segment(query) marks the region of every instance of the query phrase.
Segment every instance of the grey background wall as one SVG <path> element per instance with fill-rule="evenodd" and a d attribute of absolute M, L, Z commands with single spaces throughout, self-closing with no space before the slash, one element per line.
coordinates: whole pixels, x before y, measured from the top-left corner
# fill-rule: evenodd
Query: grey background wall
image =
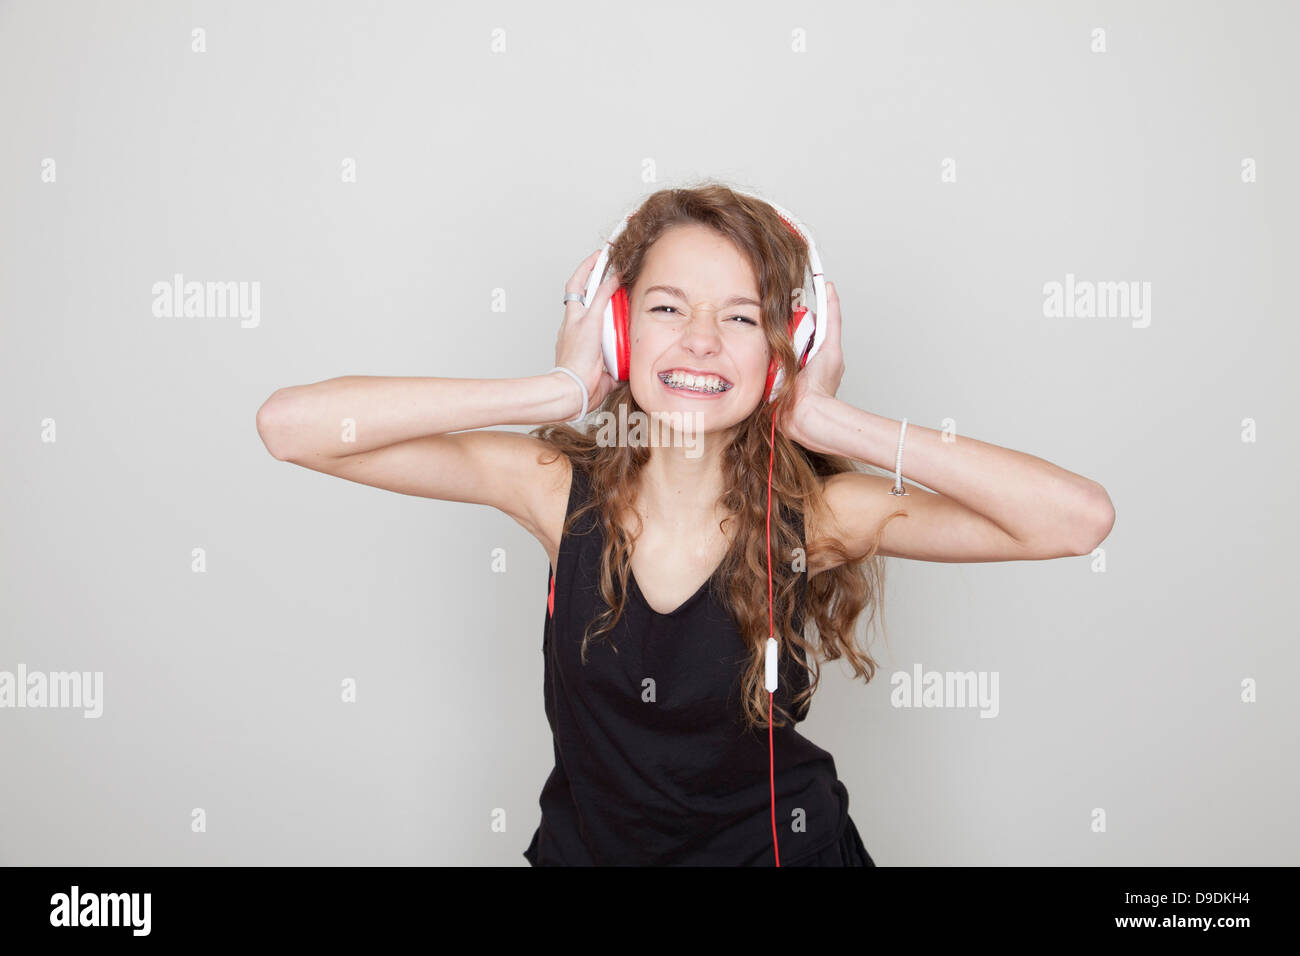
<path fill-rule="evenodd" d="M 1102 555 L 1042 562 L 954 565 L 890 560 L 881 674 L 866 687 L 832 665 L 802 731 L 834 755 L 867 847 L 880 864 L 1294 864 L 1298 861 L 1294 618 L 1296 262 L 1295 5 L 1284 3 L 494 3 L 16 3 L 0 4 L 0 385 L 3 449 L 0 670 L 102 672 L 102 716 L 61 708 L 0 708 L 0 862 L 22 864 L 521 864 L 553 757 L 541 699 L 546 556 L 507 516 L 473 506 L 398 496 L 273 461 L 255 434 L 255 409 L 275 388 L 345 374 L 516 377 L 550 369 L 564 281 L 626 208 L 655 189 L 711 176 L 771 196 L 812 228 L 844 302 L 845 400 L 874 412 L 1029 452 L 1103 482 L 1118 512 Z M 998 673 L 1000 713 L 891 707 L 890 674 L 926 670 Z M 258 318 L 155 316 L 153 285 L 184 279 L 260 284 Z M 1044 286 L 1065 279 L 1150 284 L 1147 318 L 1045 316 Z"/>

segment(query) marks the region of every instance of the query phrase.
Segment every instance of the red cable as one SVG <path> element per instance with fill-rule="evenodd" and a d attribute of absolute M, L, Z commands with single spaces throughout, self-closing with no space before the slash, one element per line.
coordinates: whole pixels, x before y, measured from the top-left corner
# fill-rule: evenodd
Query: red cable
<path fill-rule="evenodd" d="M 780 867 L 775 816 L 774 787 L 774 752 L 772 742 L 772 703 L 773 693 L 769 691 L 769 746 L 772 817 L 773 836 L 776 861 L 775 866 Z"/>
<path fill-rule="evenodd" d="M 770 529 L 772 472 L 774 457 L 775 412 L 773 413 L 771 430 L 767 505 L 767 554 L 769 585 L 769 636 L 774 638 L 773 607 L 772 609 L 773 594 Z M 774 781 L 774 755 L 772 718 L 773 692 L 769 690 L 769 761 L 772 826 L 776 867 L 780 867 L 775 812 Z"/>

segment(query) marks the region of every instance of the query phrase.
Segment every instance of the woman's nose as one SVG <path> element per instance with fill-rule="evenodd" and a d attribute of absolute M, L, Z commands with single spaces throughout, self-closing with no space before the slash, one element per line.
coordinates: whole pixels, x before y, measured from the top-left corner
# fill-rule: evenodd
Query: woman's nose
<path fill-rule="evenodd" d="M 707 306 L 692 307 L 684 332 L 684 339 L 687 344 L 702 350 L 716 350 L 721 342 L 716 323 L 717 310 Z"/>

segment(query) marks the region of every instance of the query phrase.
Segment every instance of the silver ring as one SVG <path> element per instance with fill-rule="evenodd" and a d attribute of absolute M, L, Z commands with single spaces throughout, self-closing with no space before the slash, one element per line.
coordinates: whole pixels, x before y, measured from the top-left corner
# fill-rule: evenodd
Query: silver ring
<path fill-rule="evenodd" d="M 576 301 L 585 304 L 582 294 L 569 292 L 564 295 L 563 303 L 566 307 L 569 301 Z"/>

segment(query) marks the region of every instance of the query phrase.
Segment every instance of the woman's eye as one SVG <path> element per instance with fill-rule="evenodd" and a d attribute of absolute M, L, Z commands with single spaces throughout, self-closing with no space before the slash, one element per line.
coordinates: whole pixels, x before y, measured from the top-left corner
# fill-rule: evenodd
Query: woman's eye
<path fill-rule="evenodd" d="M 730 317 L 752 325 L 758 324 L 755 320 L 743 315 L 735 315 Z M 670 306 L 663 305 L 650 309 L 651 312 L 668 311 L 678 312 L 675 308 Z"/>

